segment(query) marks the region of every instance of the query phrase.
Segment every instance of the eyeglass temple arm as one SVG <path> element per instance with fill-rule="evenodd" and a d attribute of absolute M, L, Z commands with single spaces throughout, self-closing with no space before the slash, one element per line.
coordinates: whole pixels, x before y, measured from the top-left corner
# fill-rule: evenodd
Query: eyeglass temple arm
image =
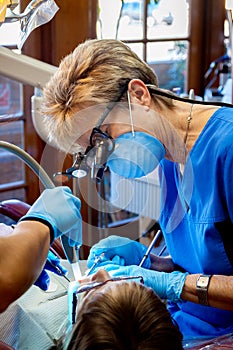
<path fill-rule="evenodd" d="M 96 126 L 94 127 L 99 128 L 107 117 L 108 115 L 114 107 L 116 105 L 117 101 L 112 101 L 114 102 L 110 102 L 107 106 L 103 114 L 99 120 L 98 119 Z"/>
<path fill-rule="evenodd" d="M 99 128 L 107 117 L 108 115 L 117 103 L 118 102 L 119 102 L 123 95 L 128 89 L 128 83 L 127 83 L 120 87 L 120 93 L 116 99 L 108 104 L 103 114 L 99 120 L 97 121 L 96 128 Z"/>

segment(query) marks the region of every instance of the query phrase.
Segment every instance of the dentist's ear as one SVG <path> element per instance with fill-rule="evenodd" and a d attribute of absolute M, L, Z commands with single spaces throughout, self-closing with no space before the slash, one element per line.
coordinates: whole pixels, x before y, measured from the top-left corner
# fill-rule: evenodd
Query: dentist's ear
<path fill-rule="evenodd" d="M 144 83 L 144 82 L 139 79 L 133 79 L 129 82 L 128 86 L 128 90 L 130 94 L 131 102 L 136 104 L 140 104 L 141 105 L 146 106 L 149 108 L 151 104 L 151 96 L 148 89 Z"/>

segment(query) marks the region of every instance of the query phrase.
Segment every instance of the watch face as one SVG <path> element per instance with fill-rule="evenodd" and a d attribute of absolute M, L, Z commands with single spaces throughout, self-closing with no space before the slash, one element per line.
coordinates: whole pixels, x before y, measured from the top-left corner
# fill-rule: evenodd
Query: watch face
<path fill-rule="evenodd" d="M 197 280 L 196 286 L 196 290 L 198 298 L 199 303 L 202 305 L 208 306 L 209 305 L 208 300 L 208 287 L 210 280 L 211 276 L 209 275 L 200 275 L 198 279 Z"/>
<path fill-rule="evenodd" d="M 197 283 L 197 286 L 201 288 L 206 288 L 208 285 L 209 281 L 209 277 L 207 276 L 200 276 Z"/>

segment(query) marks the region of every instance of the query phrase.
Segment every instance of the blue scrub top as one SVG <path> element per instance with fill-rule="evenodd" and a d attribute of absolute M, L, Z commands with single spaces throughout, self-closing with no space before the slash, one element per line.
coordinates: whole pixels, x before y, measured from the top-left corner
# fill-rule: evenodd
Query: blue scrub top
<path fill-rule="evenodd" d="M 161 185 L 161 211 L 160 224 L 164 235 L 168 250 L 174 262 L 186 271 L 193 274 L 198 273 L 212 274 L 233 275 L 233 266 L 228 257 L 224 245 L 233 250 L 233 109 L 222 107 L 213 114 L 205 126 L 193 147 L 185 166 L 183 176 L 180 175 L 179 164 L 163 159 L 159 172 Z M 211 307 L 207 307 L 194 303 L 184 301 L 177 304 L 169 303 L 168 307 L 171 314 L 178 324 L 185 338 L 200 336 L 216 336 L 233 332 L 233 312 L 223 310 Z"/>

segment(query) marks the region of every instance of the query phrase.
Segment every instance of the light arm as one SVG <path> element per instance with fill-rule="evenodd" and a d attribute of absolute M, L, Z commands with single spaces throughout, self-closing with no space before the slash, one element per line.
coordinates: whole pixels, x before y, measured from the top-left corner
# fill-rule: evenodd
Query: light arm
<path fill-rule="evenodd" d="M 42 89 L 56 71 L 57 67 L 54 66 L 41 61 L 22 54 L 18 54 L 9 49 L 4 47 L 0 47 L 0 63 L 1 61 L 0 70 L 0 74 L 2 75 L 20 82 L 26 84 Z"/>

